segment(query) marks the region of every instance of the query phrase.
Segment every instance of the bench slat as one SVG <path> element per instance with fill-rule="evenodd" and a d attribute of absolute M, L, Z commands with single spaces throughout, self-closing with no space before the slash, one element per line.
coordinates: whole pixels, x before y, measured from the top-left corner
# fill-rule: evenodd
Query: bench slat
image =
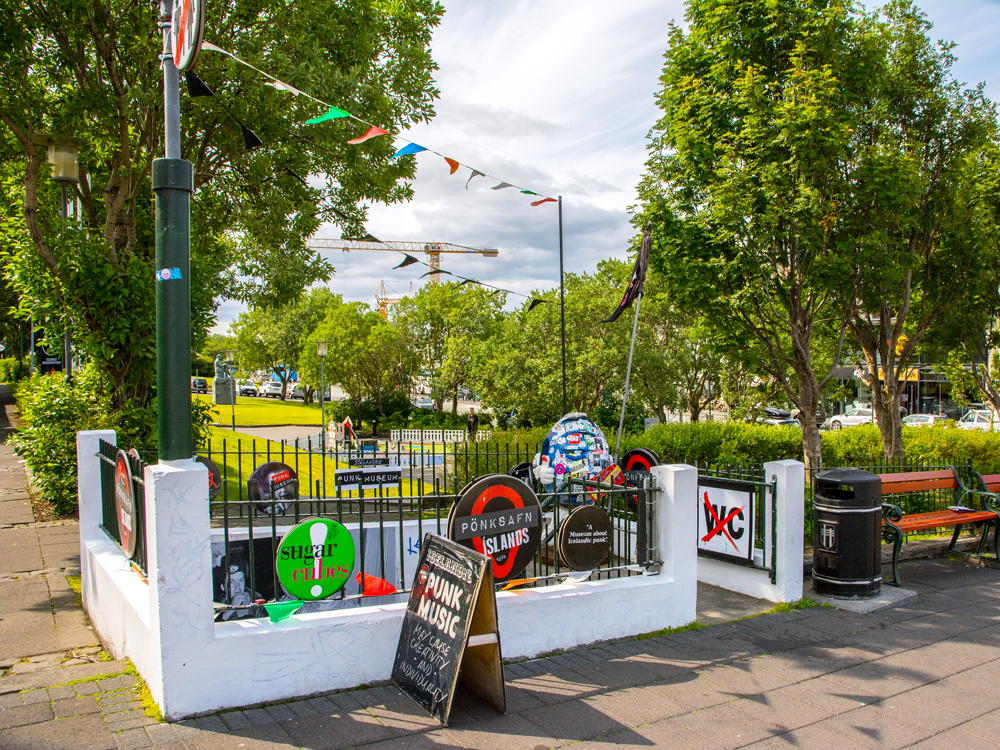
<path fill-rule="evenodd" d="M 910 492 L 940 489 L 955 489 L 957 484 L 953 476 L 950 476 L 946 479 L 932 479 L 901 481 L 894 481 L 887 483 L 883 478 L 882 491 L 882 495 L 889 495 L 902 494 Z"/>
<path fill-rule="evenodd" d="M 997 514 L 989 511 L 959 512 L 945 510 L 920 514 L 906 515 L 895 524 L 903 532 L 915 531 L 962 524 L 967 524 L 993 520 L 997 518 Z"/>
<path fill-rule="evenodd" d="M 1000 473 L 995 475 L 983 475 L 982 478 L 987 489 L 991 492 L 996 492 L 1000 491 Z"/>

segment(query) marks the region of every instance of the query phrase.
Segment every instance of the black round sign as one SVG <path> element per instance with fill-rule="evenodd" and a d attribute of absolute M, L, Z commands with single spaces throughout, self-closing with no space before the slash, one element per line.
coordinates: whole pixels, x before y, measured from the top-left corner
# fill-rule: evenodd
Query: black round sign
<path fill-rule="evenodd" d="M 135 552 L 137 536 L 136 521 L 136 503 L 130 459 L 126 452 L 119 450 L 116 458 L 115 471 L 115 503 L 121 549 L 127 559 L 133 559 Z"/>
<path fill-rule="evenodd" d="M 579 571 L 595 569 L 607 558 L 612 548 L 613 524 L 607 512 L 597 505 L 584 505 L 572 511 L 561 525 L 557 537 L 557 551 L 562 561 L 573 570 Z"/>
<path fill-rule="evenodd" d="M 281 462 L 271 461 L 258 466 L 250 476 L 247 483 L 248 497 L 250 501 L 256 503 L 256 507 L 261 513 L 270 514 L 272 510 L 272 501 L 274 513 L 282 513 L 290 507 L 293 501 L 298 500 L 298 479 L 295 471 L 289 466 Z"/>
<path fill-rule="evenodd" d="M 463 490 L 449 517 L 448 535 L 453 541 L 484 554 L 491 559 L 495 582 L 503 582 L 519 576 L 537 552 L 541 541 L 542 529 L 541 509 L 535 493 L 521 480 L 505 475 L 488 475 L 473 482 Z"/>
<path fill-rule="evenodd" d="M 220 493 L 222 486 L 222 476 L 220 471 L 214 462 L 210 459 L 199 455 L 194 457 L 196 461 L 206 466 L 208 470 L 209 500 L 214 501 Z"/>
<path fill-rule="evenodd" d="M 622 457 L 620 464 L 624 471 L 638 471 L 636 470 L 650 471 L 652 467 L 662 464 L 660 457 L 654 451 L 644 448 L 636 448 L 625 453 Z"/>

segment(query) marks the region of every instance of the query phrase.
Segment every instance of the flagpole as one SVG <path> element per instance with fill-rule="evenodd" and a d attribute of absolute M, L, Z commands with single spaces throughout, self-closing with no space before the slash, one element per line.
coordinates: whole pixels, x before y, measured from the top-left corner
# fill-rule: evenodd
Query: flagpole
<path fill-rule="evenodd" d="M 562 201 L 561 194 L 558 199 L 559 256 L 560 276 L 560 300 L 561 334 L 562 374 L 562 414 L 564 415 L 568 412 L 567 405 L 566 353 L 565 315 L 564 292 L 563 234 Z"/>
<path fill-rule="evenodd" d="M 641 291 L 636 300 L 635 310 L 632 333 L 623 398 L 618 430 L 615 454 L 615 463 L 618 463 L 620 456 L 620 450 L 627 399 L 629 392 L 630 376 L 632 367 L 635 341 L 637 332 L 637 325 L 642 297 Z"/>

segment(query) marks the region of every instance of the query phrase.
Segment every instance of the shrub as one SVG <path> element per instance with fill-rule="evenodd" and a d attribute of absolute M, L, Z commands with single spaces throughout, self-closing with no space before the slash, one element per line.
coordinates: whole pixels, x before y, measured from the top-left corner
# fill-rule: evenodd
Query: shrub
<path fill-rule="evenodd" d="M 793 426 L 777 426 L 738 422 L 706 422 L 658 424 L 645 433 L 623 438 L 622 451 L 637 447 L 645 447 L 656 451 L 665 462 L 682 462 L 701 465 L 722 461 L 743 462 L 756 462 L 785 459 L 802 459 L 802 445 L 801 430 Z"/>
<path fill-rule="evenodd" d="M 65 384 L 62 374 L 37 375 L 22 381 L 16 392 L 20 413 L 20 431 L 10 439 L 16 451 L 25 461 L 32 474 L 32 482 L 61 515 L 72 513 L 77 506 L 76 431 L 84 429 L 98 429 L 102 427 L 108 411 L 106 400 L 99 398 L 94 373 L 85 368 L 78 373 L 74 387 Z"/>
<path fill-rule="evenodd" d="M 20 380 L 27 374 L 28 368 L 25 367 L 23 362 L 15 357 L 0 358 L 0 382 L 10 384 L 14 384 Z"/>

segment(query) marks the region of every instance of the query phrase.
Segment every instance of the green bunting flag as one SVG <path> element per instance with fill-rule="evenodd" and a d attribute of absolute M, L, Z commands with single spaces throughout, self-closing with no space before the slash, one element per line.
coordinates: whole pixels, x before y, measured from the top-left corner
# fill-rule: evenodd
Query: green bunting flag
<path fill-rule="evenodd" d="M 337 119 L 350 116 L 350 113 L 333 106 L 331 106 L 328 112 L 313 119 L 307 120 L 305 124 L 314 125 L 329 120 Z"/>

